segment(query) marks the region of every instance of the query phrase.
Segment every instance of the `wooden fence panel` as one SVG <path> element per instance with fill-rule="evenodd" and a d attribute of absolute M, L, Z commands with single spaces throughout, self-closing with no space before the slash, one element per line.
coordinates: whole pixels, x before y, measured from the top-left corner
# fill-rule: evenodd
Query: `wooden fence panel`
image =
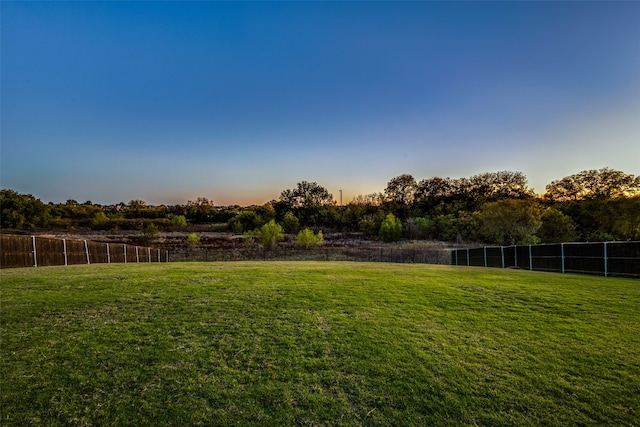
<path fill-rule="evenodd" d="M 161 251 L 153 248 L 139 247 L 123 244 L 111 244 L 81 240 L 59 239 L 44 237 L 30 236 L 0 235 L 0 268 L 18 267 L 57 266 L 80 264 L 107 263 L 166 262 L 167 258 L 166 251 Z"/>
<path fill-rule="evenodd" d="M 37 262 L 38 266 L 48 266 L 65 265 L 64 244 L 63 240 L 59 239 L 35 237 Z"/>
<path fill-rule="evenodd" d="M 125 254 L 125 244 L 109 244 L 109 248 L 110 260 L 111 263 L 122 263 L 126 262 L 124 254 Z"/>
<path fill-rule="evenodd" d="M 81 264 L 88 264 L 87 259 L 85 247 L 85 244 L 83 240 L 66 240 L 67 256 L 67 261 L 68 265 Z"/>
<path fill-rule="evenodd" d="M 11 267 L 33 267 L 34 264 L 32 237 L 28 236 L 18 236 L 0 235 L 0 267 L 4 268 Z"/>
<path fill-rule="evenodd" d="M 101 263 L 108 263 L 107 248 L 107 244 L 103 243 L 93 242 L 87 241 L 87 245 L 89 253 L 90 263 L 94 264 Z"/>
<path fill-rule="evenodd" d="M 126 262 L 129 263 L 137 263 L 136 247 L 132 245 L 125 245 L 126 251 Z"/>

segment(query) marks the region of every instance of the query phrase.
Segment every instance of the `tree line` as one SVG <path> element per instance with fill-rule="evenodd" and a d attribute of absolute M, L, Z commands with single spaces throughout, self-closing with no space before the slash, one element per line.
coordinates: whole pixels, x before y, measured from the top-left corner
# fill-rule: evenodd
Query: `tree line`
<path fill-rule="evenodd" d="M 316 182 L 301 181 L 293 188 L 283 190 L 278 199 L 260 206 L 215 206 L 212 200 L 201 197 L 184 205 L 150 206 L 140 199 L 114 205 L 102 205 L 72 200 L 57 204 L 46 204 L 29 194 L 21 194 L 9 189 L 0 190 L 2 230 L 28 230 L 87 227 L 95 229 L 126 230 L 182 229 L 195 224 L 224 224 L 218 228 L 240 233 L 258 231 L 272 222 L 281 227 L 284 233 L 295 234 L 305 229 L 329 232 L 353 232 L 390 242 L 404 238 L 467 242 L 482 242 L 502 245 L 572 241 L 640 240 L 640 177 L 608 168 L 597 170 L 586 170 L 550 183 L 544 195 L 538 195 L 528 186 L 526 176 L 520 172 L 504 171 L 483 173 L 467 178 L 450 178 L 434 177 L 418 181 L 411 175 L 405 174 L 392 178 L 382 192 L 358 196 L 344 206 L 339 206 L 331 193 Z"/>

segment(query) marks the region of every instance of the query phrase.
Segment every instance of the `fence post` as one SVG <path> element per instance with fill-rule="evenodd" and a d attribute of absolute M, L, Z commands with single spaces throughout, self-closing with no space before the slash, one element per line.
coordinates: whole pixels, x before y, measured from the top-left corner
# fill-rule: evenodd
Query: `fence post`
<path fill-rule="evenodd" d="M 165 257 L 167 264 L 169 261 L 169 253 L 167 249 L 166 252 L 166 259 Z"/>
<path fill-rule="evenodd" d="M 458 263 L 458 251 L 459 250 L 455 249 L 455 264 L 457 267 Z"/>
<path fill-rule="evenodd" d="M 148 262 L 151 263 L 151 253 L 150 249 L 152 248 L 147 247 L 148 255 Z"/>
<path fill-rule="evenodd" d="M 127 255 L 126 244 L 123 244 L 124 258 L 124 263 L 127 263 Z"/>
<path fill-rule="evenodd" d="M 159 264 L 161 262 L 160 249 L 157 249 L 157 256 Z"/>
<path fill-rule="evenodd" d="M 135 247 L 136 251 L 136 263 L 137 263 L 141 262 L 139 260 L 139 250 L 137 246 Z"/>
<path fill-rule="evenodd" d="M 487 267 L 487 247 L 485 246 L 483 247 L 484 259 L 484 267 Z"/>
<path fill-rule="evenodd" d="M 561 243 L 561 272 L 564 273 L 565 273 L 565 262 L 564 247 L 564 243 Z"/>
<path fill-rule="evenodd" d="M 467 266 L 470 266 L 470 257 L 469 259 L 470 252 L 469 248 L 466 249 L 467 257 Z"/>
<path fill-rule="evenodd" d="M 516 268 L 519 268 L 517 257 L 517 245 L 513 245 L 514 249 L 514 263 Z"/>
<path fill-rule="evenodd" d="M 63 247 L 64 261 L 64 265 L 67 266 L 68 264 L 67 248 L 66 245 L 66 239 L 62 239 L 63 243 Z"/>
<path fill-rule="evenodd" d="M 604 276 L 607 277 L 608 275 L 608 266 L 607 247 L 607 242 L 603 242 L 604 251 L 603 256 L 604 254 Z"/>
<path fill-rule="evenodd" d="M 529 244 L 529 268 L 531 271 L 533 266 L 532 257 L 532 251 L 531 244 Z"/>
<path fill-rule="evenodd" d="M 107 263 L 109 264 L 111 263 L 110 258 L 109 244 L 107 243 L 106 243 L 107 259 Z"/>
<path fill-rule="evenodd" d="M 35 236 L 32 236 L 32 245 L 33 251 L 34 267 L 38 267 L 37 260 L 36 241 L 36 240 Z"/>
<path fill-rule="evenodd" d="M 503 270 L 505 267 L 504 252 L 504 248 L 505 247 L 501 246 L 501 263 Z"/>
<path fill-rule="evenodd" d="M 85 255 L 86 253 L 87 264 L 90 264 L 90 257 L 88 247 L 87 241 L 85 240 L 84 239 Z"/>

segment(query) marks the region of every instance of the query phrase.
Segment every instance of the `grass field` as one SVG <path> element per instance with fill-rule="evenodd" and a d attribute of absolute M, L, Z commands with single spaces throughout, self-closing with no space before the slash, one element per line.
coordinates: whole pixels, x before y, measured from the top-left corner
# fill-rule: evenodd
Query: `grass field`
<path fill-rule="evenodd" d="M 543 426 L 640 426 L 640 280 L 445 266 L 317 262 L 247 262 L 243 263 L 106 265 L 0 270 L 0 348 L 1 426 L 211 425 L 320 426 L 345 425 L 425 426 L 430 425 Z"/>

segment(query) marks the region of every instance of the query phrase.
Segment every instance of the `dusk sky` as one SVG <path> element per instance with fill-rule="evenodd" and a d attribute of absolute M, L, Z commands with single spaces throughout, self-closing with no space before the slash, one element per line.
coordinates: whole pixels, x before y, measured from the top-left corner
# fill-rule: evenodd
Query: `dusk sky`
<path fill-rule="evenodd" d="M 436 176 L 456 178 L 504 170 L 523 172 L 540 195 L 551 181 L 585 170 L 606 167 L 640 175 L 640 2 L 74 2 L 35 2 L 1 1 L 1 186 L 51 202 L 86 201 L 108 205 L 140 198 L 151 204 L 183 204 L 202 195 L 220 205 L 265 203 L 302 180 L 318 182 L 338 199 L 342 188 L 344 204 L 357 195 L 383 191 L 389 179 L 407 173 L 419 180 Z"/>

